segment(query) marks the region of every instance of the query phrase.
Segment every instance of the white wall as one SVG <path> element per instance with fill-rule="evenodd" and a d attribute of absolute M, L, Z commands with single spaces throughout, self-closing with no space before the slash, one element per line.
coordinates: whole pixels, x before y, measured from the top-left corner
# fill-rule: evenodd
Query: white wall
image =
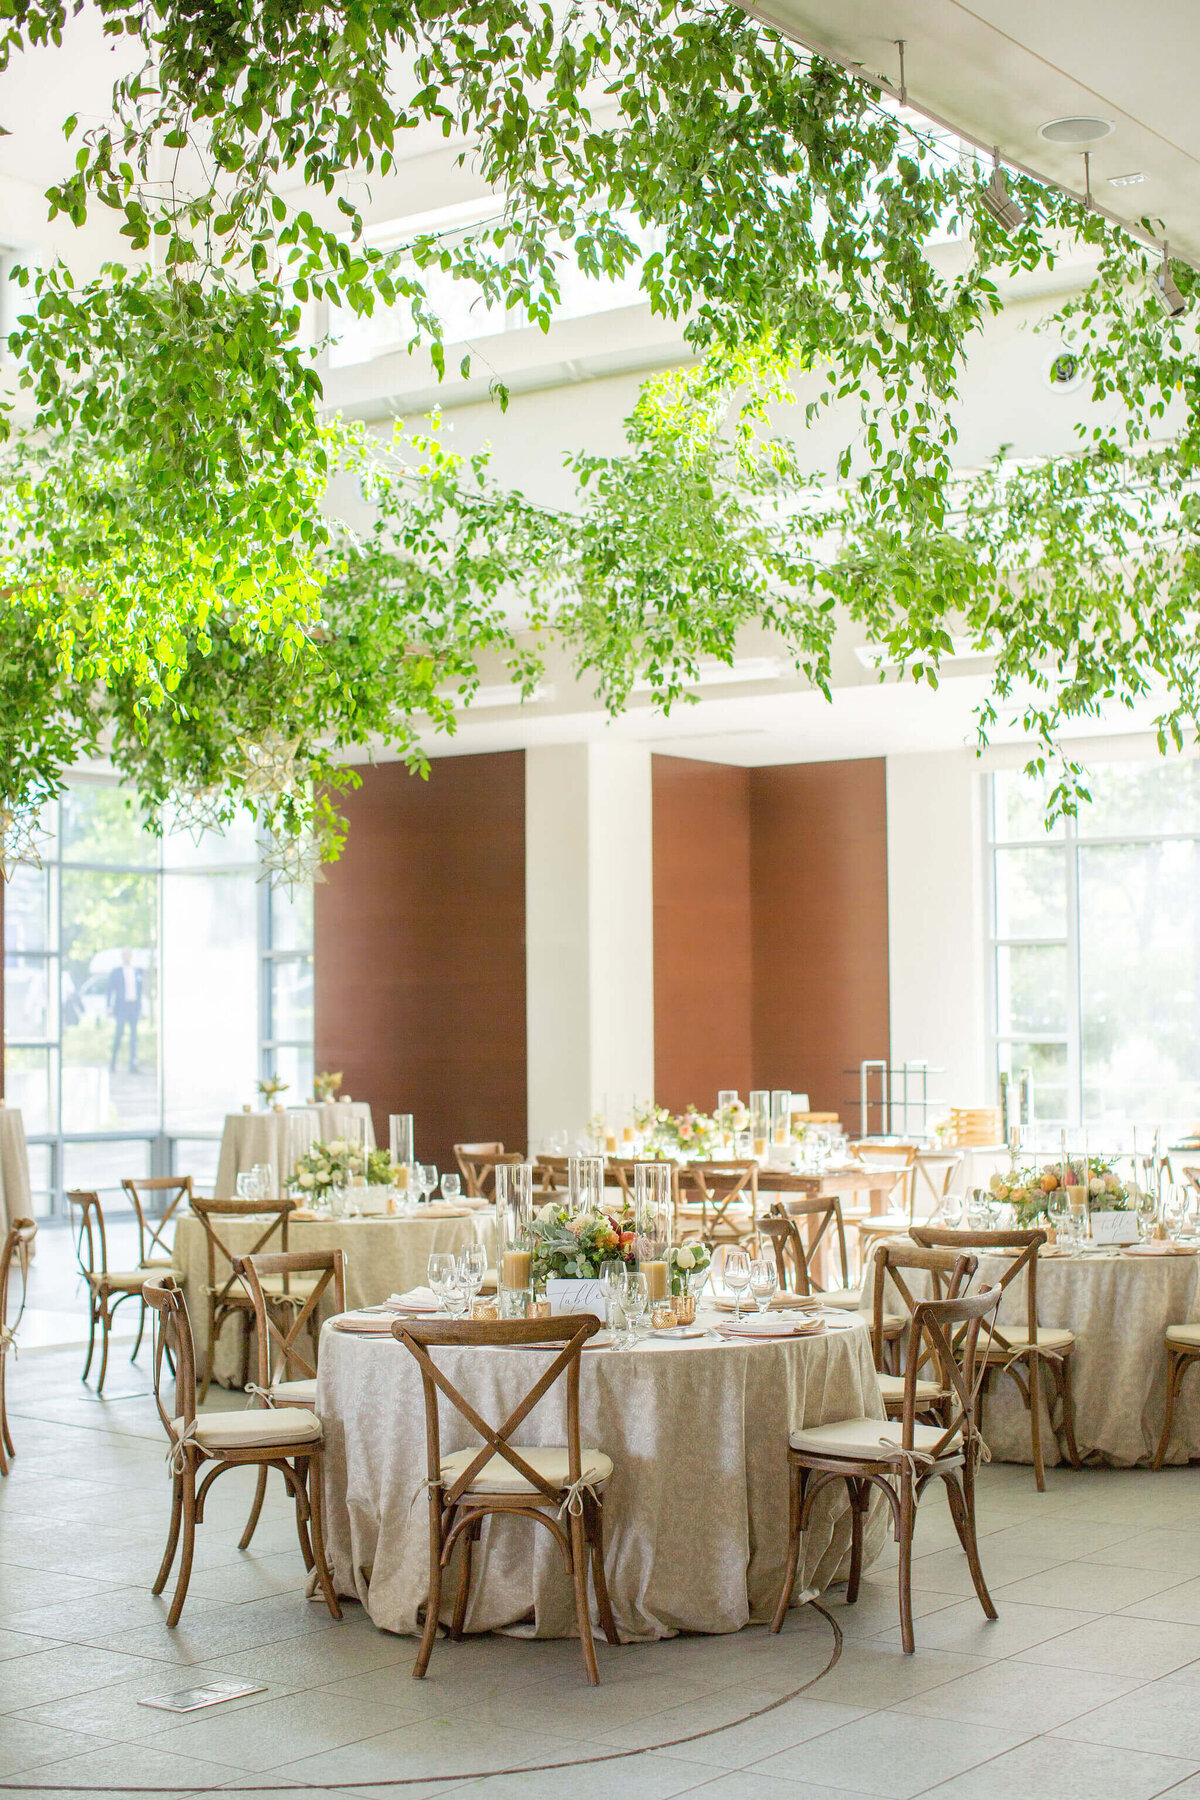
<path fill-rule="evenodd" d="M 987 1053 L 988 1009 L 983 808 L 983 773 L 974 752 L 960 751 L 890 756 L 886 759 L 891 1043 L 892 1063 L 921 1059 L 946 1071 L 930 1085 L 949 1105 L 976 1106 L 991 1102 L 993 1082 Z"/>
<path fill-rule="evenodd" d="M 653 1090 L 653 929 L 650 753 L 647 746 L 576 744 L 530 749 L 526 754 L 526 917 L 528 1089 L 528 1133 L 531 1148 L 557 1130 L 575 1134 L 603 1107 L 605 1094 L 649 1097 Z"/>

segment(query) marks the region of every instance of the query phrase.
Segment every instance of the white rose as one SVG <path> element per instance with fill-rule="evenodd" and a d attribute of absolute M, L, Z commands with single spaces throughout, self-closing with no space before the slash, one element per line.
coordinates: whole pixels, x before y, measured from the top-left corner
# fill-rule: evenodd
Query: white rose
<path fill-rule="evenodd" d="M 557 1209 L 557 1205 L 554 1201 L 545 1205 L 537 1212 L 536 1217 L 539 1222 L 547 1222 L 552 1219 Z"/>
<path fill-rule="evenodd" d="M 311 1173 L 305 1172 L 298 1177 L 298 1185 L 307 1189 L 311 1189 L 314 1184 L 314 1178 Z"/>
<path fill-rule="evenodd" d="M 998 1192 L 1001 1186 L 1001 1176 L 997 1173 L 993 1173 L 989 1180 L 989 1188 L 994 1192 Z"/>
<path fill-rule="evenodd" d="M 1119 1192 L 1120 1188 L 1120 1182 L 1118 1177 L 1114 1172 L 1109 1172 L 1104 1178 L 1104 1184 L 1108 1192 Z"/>
<path fill-rule="evenodd" d="M 1105 1181 L 1103 1177 L 1099 1176 L 1092 1176 L 1087 1187 L 1091 1196 L 1099 1196 L 1105 1192 Z"/>
<path fill-rule="evenodd" d="M 695 1252 L 689 1247 L 685 1246 L 676 1251 L 676 1263 L 679 1268 L 685 1270 L 691 1270 L 695 1265 Z"/>

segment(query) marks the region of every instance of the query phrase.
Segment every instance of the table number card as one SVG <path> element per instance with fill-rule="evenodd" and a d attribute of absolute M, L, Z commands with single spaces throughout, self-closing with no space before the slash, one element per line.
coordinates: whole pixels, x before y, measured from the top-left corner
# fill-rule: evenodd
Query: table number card
<path fill-rule="evenodd" d="M 1112 1211 L 1108 1212 L 1093 1212 L 1090 1221 L 1091 1236 L 1094 1243 L 1113 1245 L 1136 1243 L 1139 1237 L 1137 1215 L 1129 1211 Z"/>
<path fill-rule="evenodd" d="M 552 1317 L 590 1312 L 603 1324 L 606 1319 L 605 1291 L 602 1283 L 595 1279 L 579 1279 L 551 1278 L 546 1281 L 546 1296 L 550 1303 Z"/>

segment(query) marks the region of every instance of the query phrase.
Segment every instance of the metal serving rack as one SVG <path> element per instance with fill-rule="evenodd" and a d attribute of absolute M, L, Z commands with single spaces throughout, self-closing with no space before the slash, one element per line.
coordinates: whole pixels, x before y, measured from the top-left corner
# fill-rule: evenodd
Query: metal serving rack
<path fill-rule="evenodd" d="M 929 1094 L 930 1077 L 944 1075 L 944 1070 L 922 1061 L 912 1060 L 894 1066 L 886 1060 L 864 1059 L 857 1070 L 859 1078 L 860 1137 L 886 1136 L 929 1137 L 931 1120 L 939 1117 L 946 1111 L 946 1101 Z"/>

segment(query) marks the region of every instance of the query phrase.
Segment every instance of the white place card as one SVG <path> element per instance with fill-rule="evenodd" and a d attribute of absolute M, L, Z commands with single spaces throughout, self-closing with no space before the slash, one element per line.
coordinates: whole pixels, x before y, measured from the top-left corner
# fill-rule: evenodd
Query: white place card
<path fill-rule="evenodd" d="M 1130 1211 L 1113 1211 L 1109 1212 L 1093 1212 L 1090 1221 L 1091 1240 L 1097 1244 L 1116 1245 L 1135 1243 L 1139 1241 L 1138 1222 L 1136 1214 Z"/>
<path fill-rule="evenodd" d="M 603 1324 L 607 1321 L 604 1285 L 597 1279 L 579 1279 L 551 1278 L 546 1281 L 546 1296 L 550 1303 L 552 1317 L 590 1312 Z"/>

